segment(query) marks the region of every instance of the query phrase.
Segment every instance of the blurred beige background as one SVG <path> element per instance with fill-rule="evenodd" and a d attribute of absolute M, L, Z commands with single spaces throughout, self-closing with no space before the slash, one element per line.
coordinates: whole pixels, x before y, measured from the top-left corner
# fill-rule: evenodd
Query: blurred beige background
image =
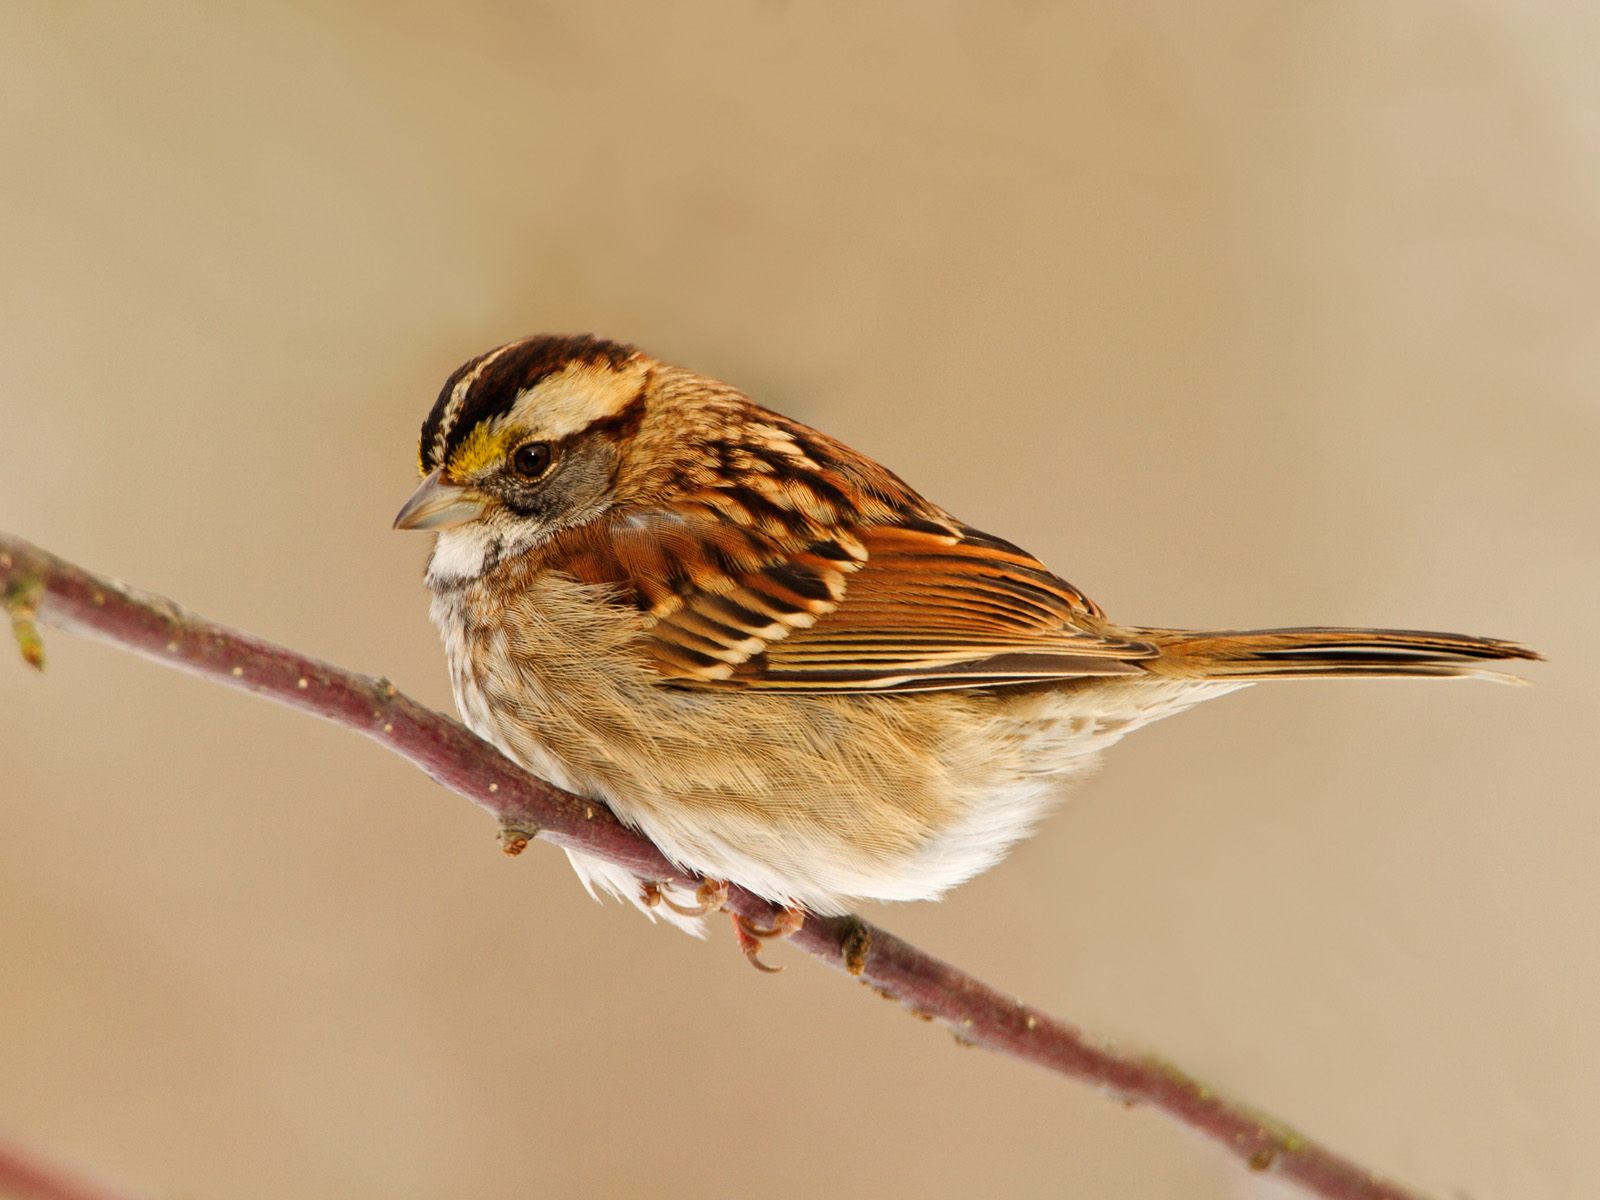
<path fill-rule="evenodd" d="M 527 331 L 596 329 L 725 378 L 877 455 L 966 519 L 1025 544 L 1126 620 L 1179 624 L 1393 623 L 1519 636 L 1551 655 L 1534 688 L 1321 683 L 1252 690 L 1139 735 L 1011 861 L 945 902 L 873 915 L 988 979 L 1121 1042 L 1150 1048 L 1440 1197 L 1589 1197 L 1600 1111 L 1596 807 L 1600 461 L 1600 15 L 1580 2 L 861 5 L 532 5 L 462 5 L 9 5 L 0 19 L 0 523 L 80 561 L 449 705 L 419 577 L 425 542 L 387 528 L 413 481 L 415 432 L 443 377 L 466 356 Z M 555 851 L 504 860 L 484 815 L 350 734 L 57 634 L 44 678 L 0 658 L 0 1124 L 153 1195 L 224 1200 L 645 1195 L 1212 1198 L 1280 1194 L 1166 1120 L 952 1041 L 791 952 L 777 980 L 747 969 L 724 931 L 704 946 L 586 897 Z"/>

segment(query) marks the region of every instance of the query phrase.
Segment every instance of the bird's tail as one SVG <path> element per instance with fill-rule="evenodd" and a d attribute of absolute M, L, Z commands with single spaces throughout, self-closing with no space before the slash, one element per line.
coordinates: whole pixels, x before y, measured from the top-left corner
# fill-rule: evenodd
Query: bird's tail
<path fill-rule="evenodd" d="M 1542 659 L 1538 653 L 1511 641 L 1466 635 L 1426 631 L 1313 627 L 1239 631 L 1140 630 L 1133 636 L 1156 645 L 1161 654 L 1149 667 L 1159 673 L 1210 679 L 1252 680 L 1354 676 L 1429 677 L 1477 677 L 1521 684 L 1521 679 L 1483 666 L 1490 662 Z"/>

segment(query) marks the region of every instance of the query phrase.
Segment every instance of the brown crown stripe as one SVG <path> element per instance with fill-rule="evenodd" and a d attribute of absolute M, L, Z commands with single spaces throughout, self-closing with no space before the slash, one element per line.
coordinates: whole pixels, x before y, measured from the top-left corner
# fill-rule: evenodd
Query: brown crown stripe
<path fill-rule="evenodd" d="M 633 347 L 588 335 L 537 335 L 473 358 L 450 375 L 421 429 L 421 456 L 425 471 L 439 468 L 472 429 L 486 420 L 509 411 L 519 394 L 572 363 L 595 365 L 603 363 L 615 369 L 630 361 L 637 354 Z M 441 428 L 451 410 L 453 388 L 482 362 L 499 355 L 473 384 L 459 407 L 448 419 L 448 428 Z"/>

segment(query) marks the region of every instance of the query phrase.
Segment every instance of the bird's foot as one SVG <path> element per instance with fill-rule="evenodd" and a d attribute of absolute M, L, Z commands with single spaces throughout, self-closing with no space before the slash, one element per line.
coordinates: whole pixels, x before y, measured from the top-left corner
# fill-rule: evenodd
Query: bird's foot
<path fill-rule="evenodd" d="M 752 965 L 763 972 L 776 973 L 785 968 L 770 965 L 761 960 L 760 953 L 765 943 L 789 937 L 803 926 L 805 915 L 803 908 L 782 906 L 769 926 L 762 926 L 738 913 L 730 913 L 738 946 Z M 696 888 L 694 905 L 679 904 L 668 895 L 658 881 L 640 881 L 640 901 L 647 910 L 663 906 L 682 916 L 694 918 L 702 917 L 724 908 L 728 899 L 730 885 L 725 881 L 704 881 Z"/>
<path fill-rule="evenodd" d="M 776 917 L 770 927 L 759 926 L 741 914 L 731 913 L 737 944 L 753 967 L 764 972 L 775 973 L 782 971 L 784 967 L 770 965 L 761 960 L 760 953 L 765 942 L 784 939 L 795 933 L 803 926 L 805 915 L 804 910 L 796 907 L 784 907 L 779 909 Z"/>
<path fill-rule="evenodd" d="M 695 893 L 696 902 L 692 905 L 679 904 L 667 896 L 658 882 L 644 880 L 641 884 L 641 901 L 647 909 L 663 905 L 679 915 L 692 918 L 705 916 L 722 908 L 727 900 L 729 885 L 724 881 L 707 881 L 700 884 Z"/>

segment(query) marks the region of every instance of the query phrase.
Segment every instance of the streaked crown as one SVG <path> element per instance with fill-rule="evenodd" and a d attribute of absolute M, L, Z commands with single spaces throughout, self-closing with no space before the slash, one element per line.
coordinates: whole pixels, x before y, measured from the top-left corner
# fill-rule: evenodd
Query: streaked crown
<path fill-rule="evenodd" d="M 423 475 L 453 462 L 471 438 L 514 414 L 537 393 L 541 393 L 541 419 L 547 436 L 556 438 L 578 430 L 609 415 L 633 398 L 613 388 L 595 386 L 597 376 L 619 372 L 642 357 L 634 347 L 586 334 L 572 335 L 537 335 L 496 348 L 465 363 L 448 378 L 420 431 L 419 467 Z M 569 376 L 576 385 L 563 391 L 548 385 Z"/>

